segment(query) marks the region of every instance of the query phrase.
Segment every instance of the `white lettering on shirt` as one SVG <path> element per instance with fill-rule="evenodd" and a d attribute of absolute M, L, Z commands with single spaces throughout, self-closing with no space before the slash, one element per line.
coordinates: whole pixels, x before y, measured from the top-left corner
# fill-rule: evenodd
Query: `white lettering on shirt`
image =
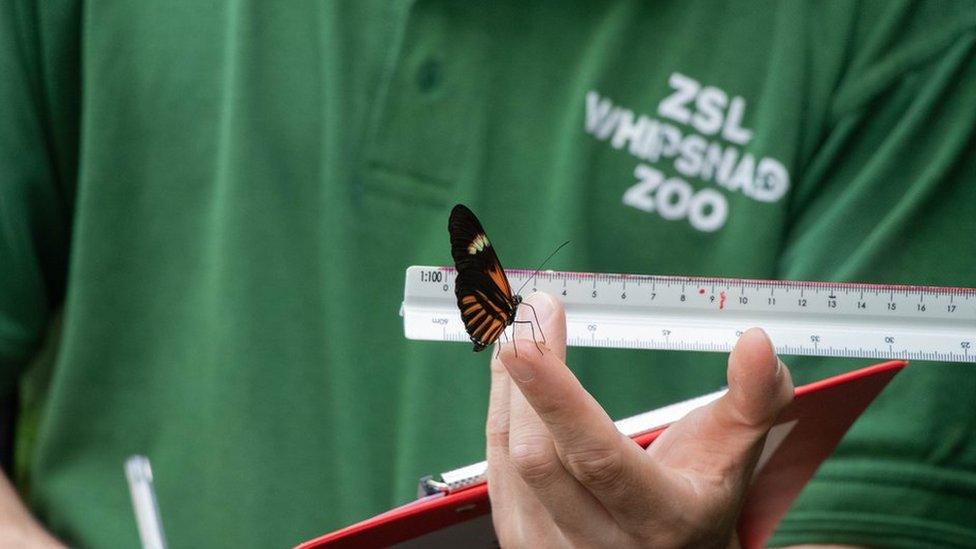
<path fill-rule="evenodd" d="M 712 232 L 723 228 L 729 213 L 728 199 L 718 189 L 737 193 L 756 201 L 770 203 L 780 201 L 790 188 L 790 174 L 782 162 L 770 156 L 759 156 L 748 148 L 754 132 L 743 125 L 747 104 L 743 97 L 730 95 L 718 87 L 704 84 L 676 71 L 667 80 L 672 91 L 657 105 L 658 119 L 621 106 L 596 91 L 589 91 L 586 96 L 585 128 L 587 132 L 617 150 L 625 150 L 640 161 L 633 173 L 637 181 L 624 192 L 622 203 L 640 210 L 655 213 L 667 220 L 686 219 L 693 228 L 703 232 Z M 654 165 L 670 165 L 680 177 L 668 177 Z M 696 180 L 713 186 L 696 190 L 690 182 Z"/>

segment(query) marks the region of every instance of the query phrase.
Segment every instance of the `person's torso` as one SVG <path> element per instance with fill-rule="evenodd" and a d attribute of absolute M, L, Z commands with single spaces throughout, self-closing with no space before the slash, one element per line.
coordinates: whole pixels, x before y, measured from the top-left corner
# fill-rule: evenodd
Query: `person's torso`
<path fill-rule="evenodd" d="M 397 312 L 407 265 L 450 263 L 446 215 L 456 202 L 468 204 L 480 216 L 506 268 L 532 268 L 563 240 L 572 241 L 550 264 L 562 270 L 757 277 L 832 275 L 831 266 L 793 270 L 781 263 L 791 226 L 791 201 L 828 128 L 831 94 L 843 75 L 855 14 L 844 5 L 815 9 L 803 3 L 645 2 L 492 4 L 421 2 L 292 3 L 285 7 L 260 2 L 87 4 L 82 29 L 82 141 L 69 288 L 61 343 L 35 451 L 33 498 L 53 530 L 84 546 L 135 544 L 121 465 L 127 454 L 143 453 L 152 458 L 164 525 L 172 545 L 265 546 L 296 542 L 409 499 L 417 477 L 481 459 L 488 385 L 487 354 L 473 355 L 467 345 L 404 341 Z M 725 382 L 723 355 L 570 350 L 570 362 L 612 416 L 630 414 L 713 389 Z"/>

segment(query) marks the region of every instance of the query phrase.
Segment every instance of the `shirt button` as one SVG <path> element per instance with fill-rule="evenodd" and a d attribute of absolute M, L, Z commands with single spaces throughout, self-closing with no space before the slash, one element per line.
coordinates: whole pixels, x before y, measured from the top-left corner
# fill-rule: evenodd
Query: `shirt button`
<path fill-rule="evenodd" d="M 441 62 L 433 59 L 429 59 L 422 64 L 419 69 L 417 75 L 417 85 L 422 92 L 426 92 L 435 88 L 441 83 L 443 70 Z"/>

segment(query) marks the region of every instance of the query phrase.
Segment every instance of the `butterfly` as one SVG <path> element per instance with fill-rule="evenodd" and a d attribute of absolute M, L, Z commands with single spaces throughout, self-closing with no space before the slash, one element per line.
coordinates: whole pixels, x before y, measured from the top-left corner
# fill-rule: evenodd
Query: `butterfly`
<path fill-rule="evenodd" d="M 515 321 L 516 312 L 522 301 L 522 296 L 513 293 L 507 277 L 482 225 L 472 211 L 462 204 L 457 204 L 452 210 L 448 222 L 451 244 L 451 249 L 457 272 L 455 292 L 463 323 L 477 353 L 497 341 L 507 327 L 515 323 L 525 322 L 531 325 L 530 321 Z"/>

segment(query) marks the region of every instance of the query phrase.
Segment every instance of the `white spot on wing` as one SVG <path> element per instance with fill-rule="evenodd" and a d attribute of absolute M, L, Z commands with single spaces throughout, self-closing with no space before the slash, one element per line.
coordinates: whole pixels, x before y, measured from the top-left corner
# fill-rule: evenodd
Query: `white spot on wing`
<path fill-rule="evenodd" d="M 478 234 L 472 241 L 469 245 L 468 250 L 469 255 L 473 255 L 481 251 L 490 244 L 485 234 Z"/>

